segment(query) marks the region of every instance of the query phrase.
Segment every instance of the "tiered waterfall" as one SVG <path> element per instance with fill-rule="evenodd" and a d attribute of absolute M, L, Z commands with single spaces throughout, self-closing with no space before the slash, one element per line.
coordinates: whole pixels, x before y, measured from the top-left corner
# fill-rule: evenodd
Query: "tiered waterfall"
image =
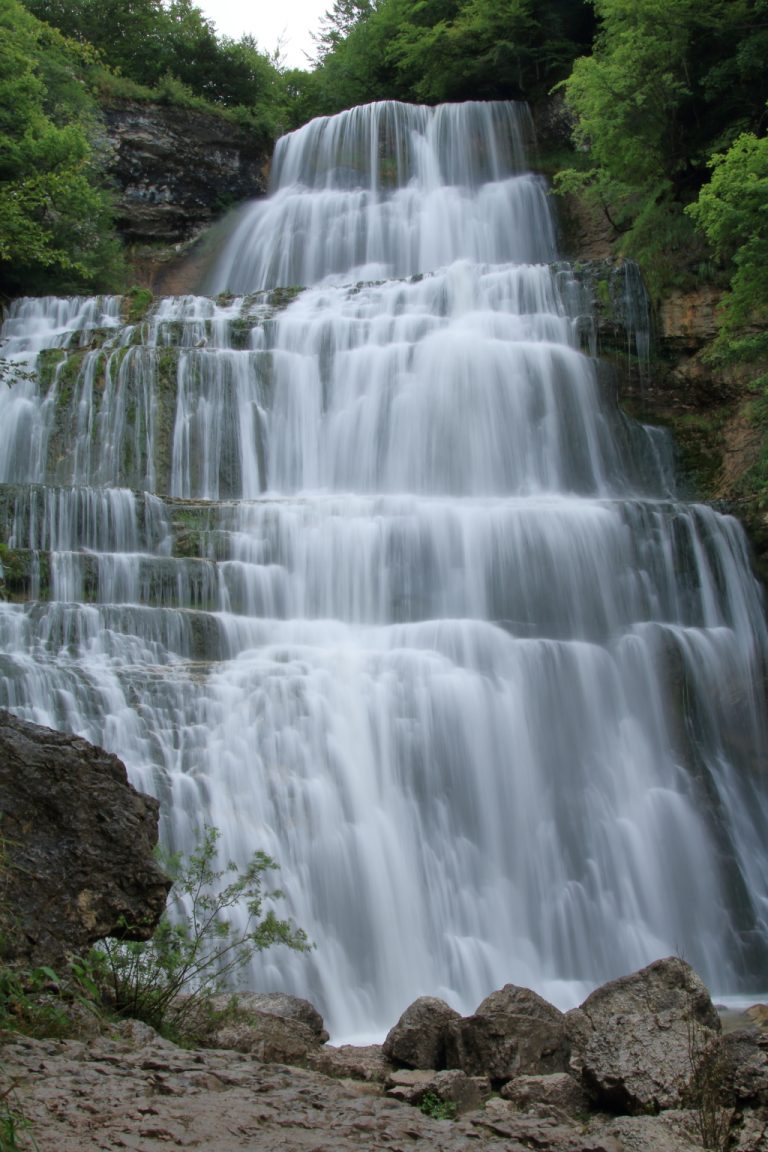
<path fill-rule="evenodd" d="M 303 994 L 317 1003 L 337 1037 L 384 1031 L 417 994 L 440 995 L 465 1012 L 506 981 L 530 986 L 566 1006 L 592 985 L 674 951 L 684 955 L 718 993 L 753 987 L 765 969 L 768 844 L 764 691 L 766 632 L 762 600 L 735 520 L 677 498 L 665 435 L 623 418 L 579 344 L 579 292 L 557 257 L 545 186 L 525 169 L 526 113 L 507 103 L 418 108 L 386 102 L 314 122 L 278 142 L 271 197 L 243 213 L 219 264 L 212 295 L 162 300 L 132 325 L 119 298 L 19 300 L 8 311 L 0 353 L 22 369 L 0 398 L 0 522 L 6 598 L 0 605 L 0 703 L 28 719 L 78 733 L 122 756 L 135 784 L 161 797 L 165 840 L 183 850 L 204 821 L 220 828 L 222 857 L 242 861 L 258 846 L 279 859 L 288 912 L 318 945 L 310 956 L 268 953 L 248 976 L 253 986 Z"/>

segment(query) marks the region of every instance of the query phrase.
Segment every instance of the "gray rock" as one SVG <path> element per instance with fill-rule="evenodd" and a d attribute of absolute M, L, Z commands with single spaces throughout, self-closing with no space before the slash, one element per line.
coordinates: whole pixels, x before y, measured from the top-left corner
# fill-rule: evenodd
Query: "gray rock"
<path fill-rule="evenodd" d="M 300 1066 L 306 1065 L 309 1054 L 319 1043 L 317 1036 L 309 1027 L 295 1019 L 288 1019 L 268 1013 L 249 1012 L 244 1016 L 235 1016 L 211 1027 L 205 1037 L 206 1047 L 230 1050 L 247 1054 L 261 1062 Z"/>
<path fill-rule="evenodd" d="M 675 957 L 659 961 L 631 975 L 609 983 L 596 990 L 581 1006 L 581 1010 L 590 1021 L 592 1032 L 581 1055 L 583 1082 L 594 1103 L 599 1107 L 616 1113 L 645 1114 L 679 1106 L 684 1100 L 695 1066 L 697 1052 L 720 1031 L 719 1019 L 705 987 L 691 967 Z"/>
<path fill-rule="evenodd" d="M 521 1076 L 505 1084 L 501 1089 L 501 1097 L 512 1102 L 521 1110 L 559 1118 L 579 1116 L 588 1110 L 588 1100 L 581 1083 L 570 1074 L 561 1072 L 540 1076 Z"/>
<path fill-rule="evenodd" d="M 713 1043 L 714 1051 L 705 1051 L 704 1056 L 709 1056 L 715 1068 L 715 1077 L 725 1098 L 730 1102 L 743 1106 L 768 1108 L 768 1033 L 749 1030 L 729 1033 Z"/>
<path fill-rule="evenodd" d="M 705 985 L 690 965 L 678 957 L 668 957 L 654 962 L 639 971 L 609 982 L 595 990 L 579 1008 L 588 1017 L 594 1029 L 619 1014 L 653 1014 L 671 1012 L 715 1032 L 720 1032 L 719 1017 Z"/>
<path fill-rule="evenodd" d="M 734 1126 L 731 1135 L 731 1140 L 728 1146 L 729 1152 L 764 1152 L 768 1147 L 768 1109 L 762 1108 L 753 1109 L 747 1108 L 740 1114 L 738 1126 Z"/>
<path fill-rule="evenodd" d="M 111 152 L 110 171 L 117 186 L 117 224 L 129 243 L 174 243 L 183 241 L 221 215 L 226 206 L 264 193 L 272 140 L 260 139 L 224 118 L 201 110 L 126 100 L 114 100 L 103 110 Z"/>
<path fill-rule="evenodd" d="M 314 1070 L 335 1079 L 383 1085 L 394 1069 L 392 1063 L 384 1056 L 380 1045 L 359 1046 L 347 1045 L 336 1047 L 326 1045 L 311 1052 L 308 1059 L 308 1066 Z"/>
<path fill-rule="evenodd" d="M 514 1142 L 500 1146 L 513 1152 L 520 1152 L 524 1149 L 538 1149 L 542 1152 L 625 1152 L 624 1148 L 614 1137 L 600 1132 L 583 1131 L 582 1127 L 558 1121 L 554 1118 L 522 1115 L 513 1103 L 499 1098 L 490 1099 L 482 1112 L 472 1114 L 472 1120 L 477 1130 L 486 1132 L 497 1140 L 500 1138 Z"/>
<path fill-rule="evenodd" d="M 5 959 L 31 965 L 59 966 L 70 953 L 82 953 L 98 940 L 113 935 L 133 939 L 148 939 L 164 909 L 170 883 L 152 855 L 157 841 L 158 801 L 139 793 L 128 783 L 126 769 L 118 758 L 78 738 L 27 723 L 6 712 L 0 712 L 0 789 L 6 861 L 0 877 Z"/>
<path fill-rule="evenodd" d="M 290 1020 L 297 1021 L 307 1027 L 314 1035 L 319 1043 L 325 1043 L 329 1038 L 322 1016 L 308 1000 L 282 993 L 237 992 L 229 995 L 217 995 L 210 1000 L 210 1008 L 215 1012 L 230 1011 L 235 1015 L 242 1016 L 255 1013 L 275 1015 Z"/>
<path fill-rule="evenodd" d="M 484 1000 L 474 1015 L 453 1021 L 448 1029 L 446 1059 L 448 1067 L 458 1067 L 470 1075 L 489 1076 L 492 1081 L 503 1082 L 523 1074 L 537 1075 L 568 1071 L 570 1048 L 563 1014 L 532 991 L 512 985 L 508 985 Z"/>
<path fill-rule="evenodd" d="M 689 1112 L 674 1111 L 655 1116 L 643 1116 L 621 1117 L 608 1120 L 596 1119 L 588 1127 L 589 1134 L 606 1142 L 614 1140 L 622 1152 L 701 1152 L 702 1146 L 695 1129 L 695 1119 Z"/>
<path fill-rule="evenodd" d="M 426 1096 L 431 1094 L 440 1101 L 455 1105 L 457 1114 L 477 1109 L 491 1094 L 490 1084 L 486 1078 L 470 1077 L 459 1070 L 445 1070 L 437 1072 L 428 1070 L 400 1069 L 389 1074 L 386 1083 L 387 1095 L 391 1097 L 413 1105 L 420 1105 Z"/>
<path fill-rule="evenodd" d="M 483 1000 L 476 1010 L 475 1015 L 482 1016 L 498 1015 L 509 1016 L 524 1016 L 545 1021 L 563 1022 L 563 1013 L 532 990 L 521 986 L 507 984 L 502 989 L 495 991 Z"/>
<path fill-rule="evenodd" d="M 446 1067 L 446 1043 L 449 1027 L 461 1018 L 459 1013 L 452 1009 L 443 1001 L 434 997 L 420 997 L 408 1007 L 386 1037 L 382 1048 L 384 1055 L 394 1062 L 416 1069 L 442 1069 Z"/>

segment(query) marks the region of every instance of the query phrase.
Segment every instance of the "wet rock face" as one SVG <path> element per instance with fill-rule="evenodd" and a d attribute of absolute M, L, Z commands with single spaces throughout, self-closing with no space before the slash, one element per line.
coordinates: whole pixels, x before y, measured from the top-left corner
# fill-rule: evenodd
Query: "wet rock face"
<path fill-rule="evenodd" d="M 4 960 L 33 965 L 47 964 L 55 967 L 70 953 L 80 953 L 97 940 L 115 934 L 126 935 L 120 924 L 131 925 L 131 938 L 149 938 L 164 908 L 170 883 L 152 855 L 157 841 L 158 802 L 132 788 L 121 760 L 84 740 L 24 722 L 7 712 L 0 712 L 0 807 L 5 858 L 0 873 L 0 910 L 2 914 Z"/>
<path fill-rule="evenodd" d="M 103 110 L 112 154 L 110 169 L 118 188 L 117 219 L 119 228 L 127 242 L 174 244 L 188 239 L 235 203 L 265 193 L 266 171 L 273 142 L 256 137 L 224 119 L 202 111 L 127 100 L 113 103 Z"/>

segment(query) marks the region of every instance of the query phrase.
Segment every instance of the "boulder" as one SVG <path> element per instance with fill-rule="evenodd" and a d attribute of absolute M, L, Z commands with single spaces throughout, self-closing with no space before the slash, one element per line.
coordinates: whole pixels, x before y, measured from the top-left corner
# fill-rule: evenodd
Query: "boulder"
<path fill-rule="evenodd" d="M 446 1067 L 446 1039 L 450 1025 L 461 1019 L 460 1014 L 451 1008 L 443 1001 L 434 997 L 420 997 L 407 1008 L 385 1038 L 382 1048 L 384 1055 L 394 1062 L 414 1069 L 439 1070 Z"/>
<path fill-rule="evenodd" d="M 391 1072 L 386 1082 L 387 1096 L 419 1107 L 427 1096 L 431 1096 L 439 1101 L 455 1105 L 457 1114 L 480 1108 L 482 1104 L 491 1094 L 490 1084 L 486 1078 L 468 1076 L 458 1069 L 438 1071 L 402 1069 Z"/>
<path fill-rule="evenodd" d="M 562 1072 L 539 1076 L 521 1076 L 503 1086 L 500 1093 L 503 1098 L 512 1102 L 521 1110 L 541 1116 L 550 1116 L 558 1118 L 578 1117 L 588 1111 L 588 1101 L 581 1083 L 570 1074 Z"/>
<path fill-rule="evenodd" d="M 594 991 L 581 1006 L 581 1011 L 589 1020 L 591 1031 L 581 1054 L 583 1082 L 596 1106 L 615 1113 L 646 1114 L 679 1106 L 683 1101 L 696 1064 L 697 1054 L 710 1039 L 719 1033 L 720 1023 L 706 988 L 690 966 L 678 958 L 672 957 L 654 963 L 638 972 L 611 982 Z"/>
<path fill-rule="evenodd" d="M 315 1071 L 338 1080 L 352 1081 L 373 1085 L 383 1085 L 394 1069 L 392 1063 L 384 1056 L 380 1045 L 357 1046 L 347 1045 L 336 1047 L 327 1045 L 316 1049 L 309 1054 L 307 1065 Z"/>
<path fill-rule="evenodd" d="M 149 939 L 164 909 L 170 882 L 153 857 L 158 833 L 158 802 L 130 786 L 124 764 L 115 756 L 79 738 L 28 723 L 7 712 L 0 712 L 0 797 L 4 859 L 0 874 L 0 907 L 5 961 L 58 967 L 68 955 L 81 953 L 98 940 L 109 936 L 136 939 Z"/>
<path fill-rule="evenodd" d="M 695 1122 L 690 1113 L 681 1111 L 669 1111 L 656 1116 L 627 1116 L 593 1120 L 587 1131 L 595 1137 L 601 1137 L 607 1147 L 610 1141 L 615 1141 L 615 1147 L 625 1152 L 701 1152 L 702 1146 L 695 1129 Z"/>
<path fill-rule="evenodd" d="M 720 1032 L 719 1017 L 705 985 L 690 965 L 678 957 L 668 957 L 657 961 L 636 972 L 609 982 L 595 990 L 579 1008 L 588 1017 L 593 1028 L 606 1024 L 617 1015 L 635 1014 L 654 1015 L 671 1012 L 715 1032 Z"/>
<path fill-rule="evenodd" d="M 709 1050 L 705 1050 L 704 1057 L 713 1069 L 716 1085 L 723 1099 L 740 1107 L 744 1106 L 768 1108 L 768 1033 L 749 1030 L 742 1030 L 730 1033 L 712 1042 Z"/>
<path fill-rule="evenodd" d="M 306 1064 L 309 1054 L 320 1044 L 316 1034 L 306 1025 L 295 1019 L 290 1019 L 264 1012 L 249 1012 L 244 1015 L 234 1015 L 210 1026 L 205 1035 L 205 1047 L 230 1050 L 246 1054 L 261 1062 L 291 1065 L 302 1067 Z"/>
<path fill-rule="evenodd" d="M 523 1074 L 536 1075 L 568 1071 L 570 1048 L 564 1015 L 531 990 L 510 985 L 484 999 L 473 1016 L 454 1020 L 448 1027 L 446 1061 L 448 1067 L 460 1068 L 469 1075 L 490 1077 L 492 1081 L 503 1082 Z"/>
<path fill-rule="evenodd" d="M 768 1147 L 768 1109 L 746 1109 L 740 1113 L 738 1125 L 732 1130 L 728 1147 L 729 1152 L 760 1152 Z"/>
<path fill-rule="evenodd" d="M 605 1136 L 600 1132 L 584 1131 L 583 1126 L 560 1122 L 552 1117 L 532 1116 L 521 1114 L 512 1102 L 496 1097 L 488 1101 L 483 1111 L 473 1114 L 472 1118 L 476 1131 L 509 1142 L 500 1146 L 513 1152 L 520 1152 L 524 1149 L 536 1149 L 542 1152 L 629 1152 L 630 1145 L 624 1146 L 610 1136 Z"/>
<path fill-rule="evenodd" d="M 768 1031 L 768 1005 L 762 1003 L 758 1003 L 746 1009 L 744 1015 L 750 1024 L 756 1028 L 763 1031 Z"/>
<path fill-rule="evenodd" d="M 298 1022 L 307 1027 L 319 1043 L 325 1043 L 329 1038 L 322 1016 L 308 1000 L 282 993 L 237 992 L 232 994 L 222 994 L 211 998 L 209 1008 L 215 1013 L 228 1012 L 234 1017 L 245 1017 L 256 1014 L 260 1015 L 267 1014 Z"/>

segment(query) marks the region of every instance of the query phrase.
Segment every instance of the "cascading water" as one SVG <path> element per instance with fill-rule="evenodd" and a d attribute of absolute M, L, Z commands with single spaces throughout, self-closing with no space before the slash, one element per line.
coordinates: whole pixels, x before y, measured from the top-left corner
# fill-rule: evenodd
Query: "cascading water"
<path fill-rule="evenodd" d="M 291 913 L 318 944 L 309 957 L 270 953 L 251 974 L 252 984 L 310 996 L 337 1035 L 383 1032 L 417 994 L 441 995 L 465 1012 L 503 982 L 523 983 L 566 1005 L 593 984 L 679 950 L 720 993 L 756 986 L 766 959 L 765 620 L 740 529 L 730 517 L 676 500 L 664 436 L 624 419 L 599 386 L 594 362 L 579 351 L 572 279 L 555 256 L 544 185 L 524 170 L 525 112 L 506 104 L 414 108 L 387 102 L 311 123 L 277 144 L 272 197 L 247 211 L 222 258 L 214 290 L 251 295 L 164 299 L 141 326 L 121 325 L 118 300 L 16 302 L 4 326 L 2 355 L 38 370 L 0 394 L 0 518 L 7 589 L 21 568 L 28 596 L 0 604 L 0 702 L 33 721 L 75 731 L 121 755 L 135 784 L 161 796 L 165 838 L 184 849 L 203 820 L 222 830 L 222 857 L 244 860 L 255 846 L 278 857 Z"/>

